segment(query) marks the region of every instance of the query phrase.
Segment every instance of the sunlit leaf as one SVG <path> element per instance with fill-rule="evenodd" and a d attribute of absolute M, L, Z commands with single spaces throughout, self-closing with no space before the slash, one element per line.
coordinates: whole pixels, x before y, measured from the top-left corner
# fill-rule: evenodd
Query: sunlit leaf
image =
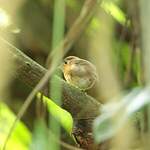
<path fill-rule="evenodd" d="M 106 114 L 101 114 L 103 115 L 99 117 L 95 120 L 94 125 L 94 133 L 96 142 L 101 142 L 106 140 L 112 137 L 120 128 L 125 120 L 123 119 L 126 119 L 119 114 L 115 113 L 111 114 L 112 113 L 104 113 Z"/>
<path fill-rule="evenodd" d="M 127 20 L 125 13 L 113 2 L 109 0 L 104 0 L 103 2 L 102 0 L 101 6 L 107 13 L 112 15 L 114 19 L 118 21 L 120 24 L 129 26 L 130 24 L 129 20 Z"/>
<path fill-rule="evenodd" d="M 16 150 L 16 148 L 20 150 L 27 150 L 31 141 L 31 134 L 30 132 L 24 124 L 20 121 L 19 122 L 16 126 L 16 127 L 13 132 L 12 135 L 9 140 L 7 145 L 6 150 Z M 0 149 L 2 148 L 7 135 L 9 131 L 11 126 L 15 119 L 15 115 L 13 113 L 4 103 L 0 102 Z"/>
<path fill-rule="evenodd" d="M 138 110 L 144 107 L 144 106 L 149 104 L 150 102 L 150 89 L 148 88 L 147 88 L 143 90 L 137 94 L 135 98 L 133 98 L 129 104 L 128 104 L 126 108 L 126 112 L 128 115 L 129 116 L 130 116 L 134 113 L 138 111 L 140 111 Z"/>
<path fill-rule="evenodd" d="M 137 112 L 145 106 L 149 104 L 150 102 L 150 88 L 146 88 L 142 90 L 138 89 L 136 89 L 134 90 L 128 94 L 118 102 L 104 106 L 104 109 L 102 113 L 94 122 L 94 128 L 93 126 L 94 135 L 96 142 L 101 142 L 110 138 L 114 136 L 123 126 L 128 120 L 129 119 L 134 116 L 136 112 Z"/>
<path fill-rule="evenodd" d="M 60 107 L 53 102 L 52 100 L 45 96 L 42 97 L 42 98 L 45 104 L 46 102 L 48 109 L 48 110 L 50 113 L 62 126 L 69 134 L 72 132 L 73 123 L 73 119 L 70 113 Z M 39 93 L 37 95 L 39 99 L 41 97 L 41 93 Z"/>
<path fill-rule="evenodd" d="M 7 13 L 6 11 L 1 8 L 0 9 L 0 27 L 4 27 L 4 28 L 9 26 L 11 24 L 10 17 Z"/>

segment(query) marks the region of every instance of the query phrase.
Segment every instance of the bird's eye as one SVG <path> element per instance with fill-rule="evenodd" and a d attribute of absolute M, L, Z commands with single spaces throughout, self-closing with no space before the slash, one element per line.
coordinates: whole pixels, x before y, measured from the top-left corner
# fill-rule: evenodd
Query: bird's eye
<path fill-rule="evenodd" d="M 67 61 L 64 61 L 64 64 L 67 64 Z"/>

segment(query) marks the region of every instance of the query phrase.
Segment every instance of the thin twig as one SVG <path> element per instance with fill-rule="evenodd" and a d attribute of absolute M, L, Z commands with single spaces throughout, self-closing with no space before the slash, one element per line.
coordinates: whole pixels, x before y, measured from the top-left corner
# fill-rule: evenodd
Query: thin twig
<path fill-rule="evenodd" d="M 83 150 L 83 149 L 75 147 L 66 143 L 62 141 L 60 141 L 60 143 L 63 147 L 68 149 L 71 150 Z"/>
<path fill-rule="evenodd" d="M 55 48 L 55 53 L 60 52 L 60 50 L 64 50 L 63 54 L 65 55 L 72 46 L 76 41 L 78 38 L 83 32 L 86 27 L 87 24 L 90 19 L 96 10 L 95 8 L 99 6 L 98 5 L 99 0 L 86 0 L 80 14 L 68 32 L 64 39 L 60 44 L 56 50 Z M 50 53 L 48 57 L 46 62 L 47 66 L 50 64 L 51 58 L 53 58 L 53 53 Z M 60 49 L 59 46 L 63 48 L 64 49 Z"/>
<path fill-rule="evenodd" d="M 68 149 L 69 150 L 84 150 L 81 148 L 79 148 L 69 144 L 61 140 L 59 140 L 59 139 L 55 137 L 55 135 L 52 131 L 47 128 L 49 135 L 52 135 L 54 140 L 59 144 L 63 146 L 63 147 Z"/>

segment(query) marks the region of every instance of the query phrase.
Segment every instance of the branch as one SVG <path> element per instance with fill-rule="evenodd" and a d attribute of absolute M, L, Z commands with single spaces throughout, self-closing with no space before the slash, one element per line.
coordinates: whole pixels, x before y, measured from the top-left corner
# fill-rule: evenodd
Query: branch
<path fill-rule="evenodd" d="M 63 89 L 63 95 L 62 99 L 63 103 L 63 107 L 70 112 L 73 116 L 73 117 L 78 118 L 78 117 L 85 118 L 94 117 L 98 115 L 99 113 L 99 108 L 101 105 L 93 98 L 89 96 L 85 93 L 74 87 L 73 87 L 65 82 L 65 81 L 56 75 L 55 76 L 55 80 L 59 81 L 62 85 Z M 5 44 L 10 55 L 12 60 L 11 61 L 15 62 L 16 69 L 12 69 L 12 73 L 11 74 L 31 87 L 34 88 L 42 77 L 43 77 L 48 70 L 43 67 L 37 63 L 27 56 L 22 52 L 6 41 L 0 39 L 0 45 L 3 44 Z M 58 86 L 53 83 L 52 84 L 56 86 Z M 54 79 L 53 82 L 55 82 Z M 84 106 L 84 110 L 83 108 Z"/>

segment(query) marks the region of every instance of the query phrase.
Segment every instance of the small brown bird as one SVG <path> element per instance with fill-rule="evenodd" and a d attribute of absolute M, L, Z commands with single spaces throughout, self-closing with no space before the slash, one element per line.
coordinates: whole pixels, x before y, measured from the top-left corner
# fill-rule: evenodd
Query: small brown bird
<path fill-rule="evenodd" d="M 86 60 L 73 56 L 69 56 L 64 59 L 64 61 L 63 68 L 62 68 L 64 75 L 64 77 L 68 83 L 72 85 L 81 89 L 82 90 L 86 90 L 91 88 L 95 83 L 98 77 L 95 66 L 93 64 Z"/>

